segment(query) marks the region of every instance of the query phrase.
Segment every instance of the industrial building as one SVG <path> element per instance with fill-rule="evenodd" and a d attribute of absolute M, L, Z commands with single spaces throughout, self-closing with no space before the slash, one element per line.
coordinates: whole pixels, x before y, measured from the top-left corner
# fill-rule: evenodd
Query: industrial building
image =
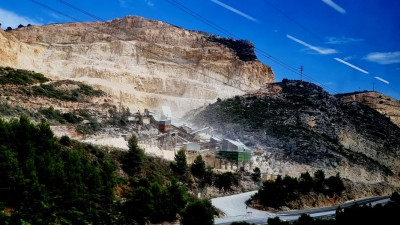
<path fill-rule="evenodd" d="M 218 153 L 221 157 L 228 159 L 228 160 L 243 164 L 247 162 L 250 162 L 251 158 L 251 150 L 244 145 L 243 143 L 238 140 L 236 141 L 228 139 L 223 139 L 221 149 Z"/>
<path fill-rule="evenodd" d="M 162 120 L 158 122 L 158 127 L 160 132 L 165 133 L 171 131 L 171 120 Z"/>
<path fill-rule="evenodd" d="M 184 143 L 184 147 L 183 147 L 186 154 L 187 155 L 195 155 L 199 154 L 200 149 L 200 145 L 198 143 L 192 142 L 186 142 L 188 143 Z"/>

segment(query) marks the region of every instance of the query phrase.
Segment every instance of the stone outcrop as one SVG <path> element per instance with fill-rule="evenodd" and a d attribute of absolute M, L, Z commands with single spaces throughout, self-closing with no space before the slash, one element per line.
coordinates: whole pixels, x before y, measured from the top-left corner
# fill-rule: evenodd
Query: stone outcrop
<path fill-rule="evenodd" d="M 186 30 L 163 22 L 132 16 L 128 16 L 123 18 L 105 22 L 98 22 L 55 24 L 43 26 L 30 26 L 7 32 L 0 31 L 0 43 L 2 47 L 0 57 L 0 66 L 9 66 L 37 71 L 53 78 L 72 79 L 94 85 L 107 92 L 124 104 L 130 106 L 132 111 L 138 109 L 149 108 L 153 109 L 163 105 L 169 105 L 173 110 L 178 115 L 221 98 L 225 98 L 243 94 L 246 90 L 256 89 L 265 83 L 274 82 L 274 74 L 271 68 L 257 60 L 254 54 L 254 47 L 252 43 L 245 41 L 237 41 L 216 37 L 206 33 Z"/>
<path fill-rule="evenodd" d="M 344 102 L 351 102 L 356 101 L 368 106 L 376 110 L 382 114 L 390 118 L 393 123 L 400 127 L 400 101 L 393 98 L 385 95 L 381 93 L 373 91 L 365 91 L 363 92 L 358 92 L 341 94 L 335 95 L 339 98 Z"/>

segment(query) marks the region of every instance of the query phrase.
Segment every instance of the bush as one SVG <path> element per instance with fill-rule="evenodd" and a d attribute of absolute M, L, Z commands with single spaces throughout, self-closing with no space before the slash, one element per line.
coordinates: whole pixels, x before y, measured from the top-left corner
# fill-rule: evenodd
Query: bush
<path fill-rule="evenodd" d="M 214 174 L 211 168 L 209 167 L 208 167 L 205 172 L 203 177 L 200 183 L 200 187 L 205 187 L 207 185 L 212 185 L 213 180 L 214 176 Z"/>
<path fill-rule="evenodd" d="M 237 177 L 232 173 L 230 172 L 226 172 L 224 173 L 215 175 L 214 185 L 221 190 L 222 189 L 224 189 L 226 191 L 230 190 L 233 185 L 237 185 L 238 181 Z"/>
<path fill-rule="evenodd" d="M 188 169 L 188 167 L 185 153 L 183 149 L 180 149 L 175 156 L 175 162 L 172 163 L 171 166 L 174 172 L 179 175 L 183 177 L 186 177 Z"/>
<path fill-rule="evenodd" d="M 47 78 L 42 74 L 20 69 L 15 69 L 8 67 L 0 67 L 0 84 L 4 84 L 25 85 L 29 85 L 37 83 L 42 83 L 50 80 Z"/>
<path fill-rule="evenodd" d="M 59 142 L 64 145 L 67 146 L 71 145 L 71 140 L 67 135 L 66 137 L 65 135 L 61 137 Z"/>
<path fill-rule="evenodd" d="M 74 123 L 72 124 L 78 123 L 82 121 L 82 118 L 77 117 L 76 115 L 70 112 L 62 114 L 63 119 L 64 119 L 69 123 Z"/>
<path fill-rule="evenodd" d="M 31 94 L 35 95 L 44 96 L 49 98 L 53 98 L 65 101 L 81 102 L 85 101 L 86 97 L 91 97 L 100 96 L 104 94 L 102 91 L 93 89 L 92 87 L 83 84 L 79 82 L 69 81 L 58 81 L 51 84 L 42 84 L 38 86 L 31 87 L 30 89 L 26 89 L 27 94 Z M 55 87 L 62 84 L 70 84 L 77 85 L 78 88 L 71 90 L 60 90 Z"/>
<path fill-rule="evenodd" d="M 134 135 L 129 138 L 128 143 L 129 150 L 126 156 L 123 160 L 123 168 L 126 173 L 131 176 L 132 176 L 141 171 L 142 166 L 145 160 L 145 155 L 144 150 L 139 147 L 137 137 Z"/>
<path fill-rule="evenodd" d="M 85 134 L 93 134 L 102 129 L 99 122 L 94 118 L 89 115 L 85 118 L 87 118 L 88 122 L 84 124 L 79 125 L 76 129 L 78 133 Z"/>
<path fill-rule="evenodd" d="M 251 176 L 253 181 L 256 182 L 260 182 L 261 178 L 261 172 L 259 168 L 257 166 L 253 171 L 252 175 Z"/>
<path fill-rule="evenodd" d="M 269 207 L 278 208 L 282 206 L 286 205 L 286 203 L 297 199 L 301 196 L 301 194 L 305 195 L 312 191 L 316 193 L 320 193 L 331 197 L 336 194 L 340 196 L 345 189 L 343 182 L 338 173 L 336 176 L 332 176 L 325 180 L 325 175 L 323 171 L 319 170 L 315 172 L 315 175 L 313 179 L 308 172 L 302 173 L 299 179 L 293 178 L 286 175 L 283 179 L 279 175 L 275 181 L 265 181 L 261 189 L 257 193 L 254 198 L 259 200 L 262 205 Z"/>
<path fill-rule="evenodd" d="M 234 222 L 230 224 L 233 225 L 254 225 L 254 223 L 252 224 L 248 223 L 244 221 L 240 221 L 242 222 Z"/>
<path fill-rule="evenodd" d="M 74 124 L 76 123 L 80 123 L 82 120 L 83 119 L 70 112 L 66 113 L 61 113 L 61 111 L 60 110 L 56 110 L 51 106 L 48 108 L 41 109 L 38 111 L 46 117 L 46 119 L 53 120 L 60 122 L 62 124 L 66 123 L 66 122 Z"/>
<path fill-rule="evenodd" d="M 302 173 L 299 179 L 299 191 L 304 194 L 306 194 L 310 192 L 313 186 L 313 178 L 311 176 L 307 171 L 306 173 Z"/>
<path fill-rule="evenodd" d="M 193 175 L 194 176 L 200 179 L 202 179 L 204 176 L 206 172 L 206 168 L 204 160 L 203 160 L 201 155 L 200 155 L 198 156 L 197 156 L 190 168 Z"/>
<path fill-rule="evenodd" d="M 285 221 L 282 221 L 278 218 L 280 217 L 275 217 L 273 218 L 267 218 L 269 219 L 267 221 L 268 225 L 289 225 L 289 222 Z"/>
<path fill-rule="evenodd" d="M 188 204 L 188 205 L 184 210 L 182 214 L 181 223 L 183 225 L 213 225 L 214 223 L 214 216 L 215 212 L 210 200 L 205 199 L 203 200 L 196 200 Z"/>
<path fill-rule="evenodd" d="M 17 224 L 16 221 L 26 221 L 26 224 L 55 224 L 61 221 L 65 224 L 83 224 L 89 221 L 94 224 L 110 224 L 109 214 L 114 203 L 114 194 L 115 180 L 114 176 L 115 166 L 109 161 L 105 159 L 91 158 L 86 157 L 85 147 L 78 144 L 67 151 L 63 151 L 63 146 L 60 145 L 47 124 L 42 123 L 37 125 L 33 124 L 25 117 L 7 122 L 0 119 L 0 173 L 0 201 L 6 206 L 15 206 L 15 211 L 10 215 L 9 224 Z"/>

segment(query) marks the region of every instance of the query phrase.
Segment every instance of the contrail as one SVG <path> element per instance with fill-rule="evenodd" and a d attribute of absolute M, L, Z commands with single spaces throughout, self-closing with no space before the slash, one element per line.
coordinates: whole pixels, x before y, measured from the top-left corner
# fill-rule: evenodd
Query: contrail
<path fill-rule="evenodd" d="M 344 64 L 357 70 L 366 74 L 369 74 L 369 72 L 362 69 L 354 65 L 343 60 L 339 58 L 333 58 L 336 60 Z"/>
<path fill-rule="evenodd" d="M 346 12 L 346 10 L 341 7 L 331 0 L 323 0 L 321 1 L 325 3 L 340 13 L 345 14 Z"/>
<path fill-rule="evenodd" d="M 248 15 L 232 7 L 217 0 L 210 0 L 210 1 L 223 7 L 226 9 L 227 9 L 241 16 L 254 22 L 255 22 L 259 23 L 260 21 L 256 19 L 255 18 Z"/>
<path fill-rule="evenodd" d="M 296 42 L 313 50 L 316 51 L 321 54 L 325 55 L 330 54 L 334 54 L 338 52 L 334 49 L 322 49 L 324 48 L 314 46 L 307 43 L 290 35 L 287 34 L 286 37 Z"/>
<path fill-rule="evenodd" d="M 383 79 L 377 76 L 373 77 L 387 84 L 389 84 L 389 81 Z"/>

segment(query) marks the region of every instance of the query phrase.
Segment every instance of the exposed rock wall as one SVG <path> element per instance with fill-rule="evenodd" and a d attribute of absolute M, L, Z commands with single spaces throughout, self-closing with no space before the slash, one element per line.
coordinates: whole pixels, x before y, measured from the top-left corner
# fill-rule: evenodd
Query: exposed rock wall
<path fill-rule="evenodd" d="M 400 127 L 400 101 L 393 98 L 385 95 L 381 93 L 373 91 L 367 91 L 363 92 L 359 92 L 342 94 L 336 95 L 344 102 L 349 102 L 356 101 L 368 106 L 376 110 L 382 114 L 390 118 L 393 123 Z"/>
<path fill-rule="evenodd" d="M 0 65 L 4 65 L 33 70 L 49 75 L 81 81 L 97 86 L 133 109 L 156 108 L 162 105 L 169 105 L 177 115 L 219 99 L 241 94 L 245 91 L 257 88 L 265 83 L 274 82 L 274 75 L 271 68 L 263 64 L 253 57 L 249 60 L 240 60 L 242 55 L 253 51 L 254 47 L 251 43 L 239 41 L 240 46 L 250 48 L 241 50 L 239 56 L 237 50 L 228 45 L 209 40 L 210 34 L 182 29 L 163 22 L 145 19 L 140 17 L 128 16 L 123 18 L 105 22 L 75 23 L 25 27 L 9 32 L 0 32 L 0 42 L 5 48 L 0 51 L 8 52 L 0 58 Z"/>

